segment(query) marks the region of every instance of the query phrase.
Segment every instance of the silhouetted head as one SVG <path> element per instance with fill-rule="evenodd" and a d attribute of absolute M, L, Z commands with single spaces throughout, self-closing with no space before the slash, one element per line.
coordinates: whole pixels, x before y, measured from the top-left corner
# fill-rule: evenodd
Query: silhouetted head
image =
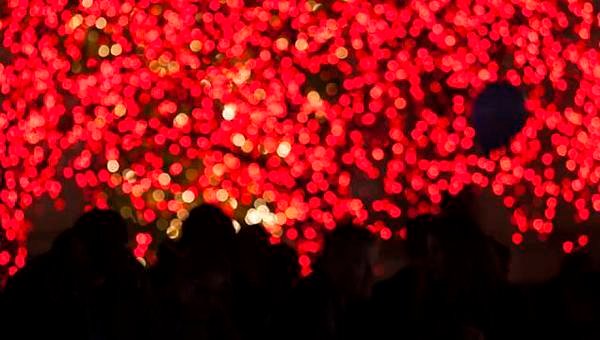
<path fill-rule="evenodd" d="M 73 228 L 76 234 L 84 240 L 88 244 L 100 247 L 107 247 L 118 248 L 125 247 L 128 241 L 128 235 L 126 223 L 118 212 L 111 210 L 93 209 L 80 217 L 75 223 Z"/>
<path fill-rule="evenodd" d="M 406 246 L 409 257 L 413 260 L 419 260 L 425 258 L 427 254 L 427 236 L 434 218 L 430 215 L 422 215 L 408 221 L 407 224 Z"/>
<path fill-rule="evenodd" d="M 86 245 L 78 233 L 74 228 L 69 228 L 60 233 L 53 242 L 50 252 L 52 256 L 63 264 L 77 268 L 86 266 L 89 260 L 89 256 L 87 253 Z"/>
<path fill-rule="evenodd" d="M 90 258 L 92 269 L 100 272 L 114 271 L 120 265 L 129 254 L 127 247 L 128 237 L 126 221 L 116 212 L 112 210 L 108 210 L 94 209 L 81 216 L 75 223 L 69 236 L 72 245 L 77 249 L 84 252 Z"/>
<path fill-rule="evenodd" d="M 255 225 L 253 226 L 246 226 L 241 228 L 235 237 L 237 241 L 237 243 L 243 247 L 262 248 L 266 248 L 269 244 L 269 234 L 264 228 L 259 225 Z"/>
<path fill-rule="evenodd" d="M 486 153 L 502 146 L 507 146 L 511 138 L 523 128 L 526 120 L 526 113 L 523 96 L 520 90 L 510 84 L 503 82 L 488 84 L 484 90 L 475 100 L 473 111 L 471 118 L 472 124 L 476 131 L 476 139 L 482 150 Z"/>
<path fill-rule="evenodd" d="M 340 294 L 353 298 L 365 298 L 370 295 L 373 278 L 373 267 L 376 260 L 376 255 L 375 238 L 368 230 L 347 224 L 338 226 L 333 232 L 326 236 L 323 252 L 318 263 L 318 268 L 327 279 Z"/>
<path fill-rule="evenodd" d="M 490 245 L 495 265 L 496 265 L 496 275 L 505 283 L 508 279 L 509 272 L 510 270 L 511 256 L 509 247 L 503 244 L 494 238 L 492 237 L 486 237 Z"/>
<path fill-rule="evenodd" d="M 69 253 L 75 239 L 75 232 L 73 228 L 69 228 L 61 232 L 54 240 L 51 247 L 51 251 L 54 255 L 65 256 Z"/>
<path fill-rule="evenodd" d="M 444 216 L 457 216 L 466 219 L 468 218 L 474 220 L 478 212 L 476 203 L 478 199 L 479 195 L 475 187 L 470 185 L 464 187 L 458 194 L 454 195 L 447 192 L 443 195 L 441 206 Z"/>
<path fill-rule="evenodd" d="M 191 253 L 183 254 L 175 265 L 177 268 L 177 275 L 180 280 L 179 284 L 179 288 L 187 287 L 192 290 L 185 292 L 186 293 L 198 297 L 222 296 L 224 292 L 228 292 L 231 288 L 232 278 L 230 263 L 230 259 L 221 253 L 215 253 L 205 249 L 194 249 Z"/>
<path fill-rule="evenodd" d="M 265 286 L 267 278 L 267 267 L 269 247 L 268 234 L 260 225 L 243 227 L 236 236 L 236 262 L 238 278 L 242 280 L 243 283 L 256 288 Z"/>
<path fill-rule="evenodd" d="M 196 247 L 201 246 L 231 250 L 235 239 L 235 231 L 233 227 L 232 220 L 220 209 L 214 205 L 203 204 L 191 210 L 188 217 L 184 222 L 182 226 L 182 235 L 179 244 L 184 247 Z"/>
<path fill-rule="evenodd" d="M 464 284 L 464 288 L 468 284 L 475 284 L 475 277 L 480 277 L 483 281 L 495 276 L 495 265 L 489 240 L 480 230 L 478 225 L 468 216 L 449 212 L 445 212 L 436 217 L 430 229 L 428 236 L 428 263 L 431 275 L 436 278 L 451 281 L 458 285 Z"/>
<path fill-rule="evenodd" d="M 294 249 L 284 244 L 280 244 L 269 247 L 269 283 L 273 286 L 277 286 L 271 288 L 279 291 L 290 289 L 295 285 L 300 273 L 300 267 L 298 261 L 298 255 Z"/>

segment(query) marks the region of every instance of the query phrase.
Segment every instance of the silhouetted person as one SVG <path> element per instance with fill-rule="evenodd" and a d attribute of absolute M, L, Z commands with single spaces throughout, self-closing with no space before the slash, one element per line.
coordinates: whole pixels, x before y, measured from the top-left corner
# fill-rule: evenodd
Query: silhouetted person
<path fill-rule="evenodd" d="M 7 308 L 11 310 L 10 319 L 15 338 L 29 338 L 41 333 L 47 338 L 78 339 L 139 339 L 148 337 L 145 327 L 148 322 L 145 303 L 143 268 L 133 257 L 127 247 L 127 233 L 125 221 L 114 211 L 96 209 L 85 214 L 75 223 L 74 227 L 65 231 L 58 236 L 50 251 L 34 259 L 10 281 L 6 293 L 8 304 Z"/>
<path fill-rule="evenodd" d="M 75 233 L 81 238 L 85 252 L 89 257 L 90 278 L 92 285 L 89 300 L 93 335 L 98 338 L 115 339 L 147 338 L 150 333 L 148 322 L 149 314 L 147 310 L 147 282 L 143 267 L 134 257 L 131 251 L 127 246 L 128 238 L 126 222 L 116 211 L 94 209 L 77 220 L 73 228 Z"/>
<path fill-rule="evenodd" d="M 263 335 L 266 331 L 268 314 L 271 308 L 269 286 L 269 250 L 268 234 L 260 225 L 243 227 L 236 236 L 236 241 L 234 274 L 235 318 L 243 339 L 255 339 Z"/>
<path fill-rule="evenodd" d="M 506 264 L 489 238 L 484 235 L 460 202 L 460 198 L 455 201 L 451 200 L 445 204 L 443 213 L 434 217 L 422 217 L 410 223 L 407 231 L 408 245 L 411 256 L 410 264 L 391 278 L 378 284 L 374 295 L 374 302 L 377 324 L 381 329 L 378 333 L 383 337 L 388 334 L 394 334 L 401 338 L 414 339 L 502 339 L 502 328 L 509 326 L 499 321 L 504 320 L 502 313 L 506 311 L 501 301 L 505 293 L 506 277 Z"/>
<path fill-rule="evenodd" d="M 292 290 L 298 282 L 300 273 L 300 267 L 298 261 L 298 255 L 294 249 L 284 244 L 280 244 L 269 247 L 268 261 L 269 267 L 267 273 L 268 279 L 267 281 L 271 304 L 272 305 L 276 304 L 288 297 Z"/>
<path fill-rule="evenodd" d="M 221 209 L 213 205 L 204 204 L 192 209 L 183 224 L 181 237 L 178 242 L 180 247 L 191 250 L 201 245 L 209 248 L 213 251 L 217 251 L 227 257 L 231 257 L 235 244 L 235 231 L 233 227 L 231 218 L 226 215 Z"/>
<path fill-rule="evenodd" d="M 597 291 L 600 286 L 600 272 L 595 267 L 592 259 L 585 249 L 576 253 L 567 255 L 564 261 L 558 281 L 560 291 L 557 295 L 561 302 L 560 305 L 564 319 L 564 323 L 563 327 L 568 330 L 568 335 L 573 339 L 590 340 L 600 338 L 600 293 Z"/>
<path fill-rule="evenodd" d="M 431 215 L 423 215 L 407 222 L 406 254 L 408 258 L 407 265 L 389 278 L 378 283 L 374 286 L 372 307 L 373 319 L 372 329 L 376 338 L 383 338 L 394 336 L 404 339 L 418 339 L 418 336 L 426 326 L 424 303 L 429 292 L 428 286 L 429 282 L 427 261 L 428 249 L 428 236 L 435 220 Z"/>
<path fill-rule="evenodd" d="M 159 249 L 157 263 L 152 270 L 153 289 L 155 293 L 160 327 L 159 336 L 175 339 L 235 339 L 239 337 L 234 321 L 233 310 L 233 270 L 235 235 L 231 219 L 218 208 L 210 205 L 202 205 L 192 210 L 182 226 L 182 237 L 178 240 L 165 240 Z"/>
<path fill-rule="evenodd" d="M 491 245 L 488 240 L 478 229 L 469 218 L 448 214 L 435 224 L 428 239 L 428 260 L 433 301 L 432 317 L 440 320 L 436 335 L 454 339 L 477 338 L 481 336 L 487 339 L 492 338 L 497 330 L 496 321 L 501 288 L 501 281 L 497 274 Z"/>
<path fill-rule="evenodd" d="M 87 257 L 84 253 L 81 241 L 75 238 L 73 230 L 69 229 L 59 235 L 48 252 L 30 260 L 25 267 L 9 280 L 4 294 L 5 300 L 1 310 L 4 312 L 3 323 L 11 326 L 4 328 L 8 339 L 34 338 L 42 328 L 49 335 L 70 339 L 88 338 L 88 331 L 85 301 L 81 298 L 87 287 L 86 271 L 82 271 L 88 262 Z"/>
<path fill-rule="evenodd" d="M 363 339 L 368 338 L 369 334 L 367 319 L 368 315 L 367 303 L 370 296 L 373 278 L 373 266 L 375 259 L 375 246 L 373 236 L 366 230 L 351 226 L 340 226 L 327 236 L 322 254 L 315 265 L 313 274 L 300 282 L 283 311 L 276 312 L 271 329 L 274 333 L 274 337 L 284 337 L 290 339 Z"/>
<path fill-rule="evenodd" d="M 294 249 L 284 244 L 279 244 L 270 247 L 268 264 L 267 297 L 266 301 L 268 304 L 266 329 L 267 339 L 278 338 L 285 334 L 278 334 L 269 328 L 282 317 L 278 313 L 285 310 L 286 305 L 291 299 L 292 294 L 300 279 L 300 268 L 298 255 Z"/>

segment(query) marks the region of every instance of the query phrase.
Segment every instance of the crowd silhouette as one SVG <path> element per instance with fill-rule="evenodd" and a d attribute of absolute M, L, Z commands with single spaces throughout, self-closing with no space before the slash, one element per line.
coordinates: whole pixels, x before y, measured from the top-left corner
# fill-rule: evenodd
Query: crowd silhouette
<path fill-rule="evenodd" d="M 600 339 L 600 272 L 589 256 L 581 252 L 566 258 L 561 275 L 547 282 L 528 286 L 512 284 L 506 279 L 511 258 L 507 247 L 484 234 L 459 199 L 448 203 L 439 216 L 420 216 L 407 226 L 408 264 L 389 278 L 376 282 L 374 273 L 378 242 L 368 230 L 344 223 L 326 236 L 324 248 L 309 276 L 301 279 L 296 252 L 284 244 L 270 245 L 265 231 L 257 227 L 244 227 L 236 234 L 229 218 L 216 206 L 202 205 L 193 209 L 183 224 L 181 239 L 167 239 L 159 246 L 156 264 L 146 269 L 134 258 L 128 246 L 127 224 L 118 213 L 108 210 L 93 210 L 83 215 L 72 227 L 59 235 L 48 252 L 33 259 L 9 281 L 0 301 L 3 339 L 28 339 L 42 337 L 52 339 L 446 339 Z"/>

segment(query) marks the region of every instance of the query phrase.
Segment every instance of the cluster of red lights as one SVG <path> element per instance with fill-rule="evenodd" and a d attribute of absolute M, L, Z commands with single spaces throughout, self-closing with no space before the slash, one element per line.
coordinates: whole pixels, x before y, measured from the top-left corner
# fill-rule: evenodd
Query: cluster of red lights
<path fill-rule="evenodd" d="M 401 233 L 404 219 L 435 211 L 445 192 L 456 194 L 468 185 L 488 187 L 513 211 L 514 243 L 521 243 L 523 232 L 551 233 L 557 205 L 576 207 L 575 220 L 581 223 L 600 210 L 600 93 L 599 12 L 590 1 L 476 0 L 348 1 L 136 0 L 6 0 L 0 10 L 0 102 L 0 221 L 0 269 L 12 275 L 24 264 L 27 253 L 24 244 L 29 228 L 24 213 L 39 196 L 50 195 L 59 209 L 66 205 L 60 194 L 64 180 L 74 180 L 95 206 L 111 206 L 146 229 L 136 235 L 136 256 L 143 257 L 159 231 L 176 238 L 189 207 L 200 202 L 218 203 L 242 224 L 263 224 L 272 235 L 271 242 L 290 241 L 297 245 L 302 266 L 310 267 L 310 254 L 319 250 L 321 228 L 333 229 L 337 221 L 350 216 L 387 239 Z M 473 99 L 489 82 L 506 81 L 525 90 L 530 118 L 508 148 L 484 157 L 474 152 L 474 131 L 468 120 Z M 563 243 L 566 253 L 588 242 L 583 234 L 574 242 Z"/>

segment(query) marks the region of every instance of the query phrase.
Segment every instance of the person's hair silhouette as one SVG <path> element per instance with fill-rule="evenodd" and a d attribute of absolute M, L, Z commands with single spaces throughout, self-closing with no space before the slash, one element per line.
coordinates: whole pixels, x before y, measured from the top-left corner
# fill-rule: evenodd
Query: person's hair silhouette
<path fill-rule="evenodd" d="M 212 249 L 217 248 L 230 252 L 232 251 L 235 240 L 235 231 L 233 227 L 232 220 L 219 208 L 215 206 L 207 204 L 203 204 L 191 210 L 188 217 L 184 222 L 182 226 L 182 234 L 179 243 L 183 248 L 202 246 Z"/>
<path fill-rule="evenodd" d="M 367 230 L 350 224 L 344 224 L 339 226 L 332 232 L 326 236 L 323 252 L 317 263 L 316 271 L 325 276 L 325 278 L 339 294 L 345 295 L 350 298 L 365 298 L 369 296 L 373 278 L 373 267 L 375 259 L 375 239 L 371 233 Z"/>
<path fill-rule="evenodd" d="M 123 260 L 129 257 L 127 246 L 128 238 L 127 226 L 125 221 L 116 211 L 110 210 L 93 209 L 80 217 L 75 223 L 72 229 L 73 237 L 80 242 L 89 258 L 91 266 L 96 270 L 103 272 L 106 271 L 114 271 L 116 266 L 119 266 Z"/>

